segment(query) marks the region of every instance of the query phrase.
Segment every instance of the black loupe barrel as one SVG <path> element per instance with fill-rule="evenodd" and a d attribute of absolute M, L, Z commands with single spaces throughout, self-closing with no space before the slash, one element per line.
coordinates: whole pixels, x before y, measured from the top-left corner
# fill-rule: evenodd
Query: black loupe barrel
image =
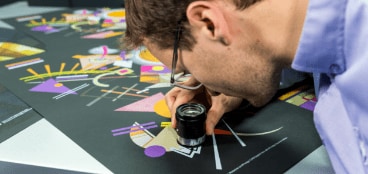
<path fill-rule="evenodd" d="M 176 111 L 176 119 L 177 123 L 176 125 L 176 129 L 178 136 L 178 143 L 181 145 L 191 147 L 199 146 L 201 144 L 205 141 L 205 127 L 206 113 L 206 109 L 202 104 L 194 103 L 187 103 L 179 106 Z"/>

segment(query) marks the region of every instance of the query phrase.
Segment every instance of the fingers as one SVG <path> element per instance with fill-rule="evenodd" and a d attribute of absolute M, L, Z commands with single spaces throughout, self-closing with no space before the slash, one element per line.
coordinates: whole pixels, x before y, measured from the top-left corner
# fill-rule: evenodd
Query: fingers
<path fill-rule="evenodd" d="M 175 110 L 175 109 L 173 110 L 174 107 L 173 106 L 177 97 L 177 95 L 178 91 L 173 89 L 169 91 L 165 96 L 166 103 L 168 107 L 171 114 L 171 123 L 172 127 L 176 127 Z"/>
<path fill-rule="evenodd" d="M 212 106 L 211 108 L 207 113 L 207 117 L 205 125 L 206 125 L 206 134 L 208 135 L 212 135 L 214 133 L 214 129 L 217 124 L 220 120 L 224 113 L 222 112 L 217 111 L 213 109 L 212 110 Z"/>
<path fill-rule="evenodd" d="M 214 132 L 215 127 L 218 123 L 222 117 L 224 113 L 231 111 L 238 107 L 241 103 L 242 99 L 241 98 L 226 96 L 222 94 L 220 95 L 211 97 L 212 107 L 208 110 L 207 114 L 206 125 L 206 134 L 209 135 L 213 134 Z"/>
<path fill-rule="evenodd" d="M 196 94 L 194 91 L 187 90 L 179 88 L 176 87 L 171 90 L 165 95 L 165 99 L 171 114 L 171 121 L 172 127 L 176 127 L 176 120 L 175 118 L 176 108 L 182 104 L 187 103 L 193 99 Z"/>
<path fill-rule="evenodd" d="M 206 133 L 207 135 L 211 135 L 214 133 L 214 129 L 217 124 L 218 123 L 225 112 L 225 107 L 221 102 L 223 96 L 222 95 L 218 97 L 211 96 L 211 106 L 207 113 L 206 126 Z"/>
<path fill-rule="evenodd" d="M 206 134 L 210 135 L 214 133 L 214 129 L 215 127 L 222 117 L 224 113 L 228 112 L 238 107 L 243 100 L 240 98 L 227 96 L 223 94 L 216 94 L 216 97 L 210 93 L 206 93 L 203 88 L 195 90 L 188 90 L 176 87 L 169 91 L 165 96 L 166 102 L 168 106 L 171 113 L 171 121 L 172 127 L 176 128 L 176 120 L 175 116 L 177 107 L 185 103 L 195 101 L 203 104 L 203 99 L 207 101 L 209 109 L 207 112 L 206 127 Z"/>

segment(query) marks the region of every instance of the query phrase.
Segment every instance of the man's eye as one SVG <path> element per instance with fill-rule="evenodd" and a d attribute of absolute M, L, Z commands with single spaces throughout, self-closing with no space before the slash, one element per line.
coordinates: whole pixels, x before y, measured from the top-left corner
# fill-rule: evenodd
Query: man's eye
<path fill-rule="evenodd" d="M 183 74 L 184 76 L 192 74 L 190 72 L 186 70 L 186 71 L 183 72 Z"/>

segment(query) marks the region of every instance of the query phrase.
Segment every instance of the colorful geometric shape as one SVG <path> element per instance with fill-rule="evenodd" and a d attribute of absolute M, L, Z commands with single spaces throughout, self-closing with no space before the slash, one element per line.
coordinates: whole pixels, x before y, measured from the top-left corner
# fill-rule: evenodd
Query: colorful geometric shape
<path fill-rule="evenodd" d="M 144 148 L 145 145 L 152 140 L 155 136 L 147 130 L 135 130 L 139 128 L 134 127 L 132 129 L 131 127 L 130 137 L 133 142 L 140 147 Z M 136 123 L 132 125 L 138 125 L 140 124 Z"/>
<path fill-rule="evenodd" d="M 114 10 L 110 10 L 103 12 L 102 17 L 106 19 L 109 19 L 115 21 L 119 21 L 124 20 L 126 15 L 125 10 L 126 9 L 112 9 Z"/>
<path fill-rule="evenodd" d="M 79 59 L 81 65 L 84 70 L 96 69 L 114 63 L 114 61 L 121 60 L 123 59 L 118 55 L 107 55 L 102 58 L 100 57 L 103 55 L 74 55 L 73 58 L 78 59 Z"/>
<path fill-rule="evenodd" d="M 40 49 L 36 48 L 9 42 L 0 42 L 0 61 L 5 61 L 10 60 L 16 58 L 27 56 L 36 55 L 34 54 L 39 54 L 45 51 L 45 50 Z"/>
<path fill-rule="evenodd" d="M 155 62 L 159 62 L 159 60 L 153 55 L 151 53 L 148 49 L 143 49 L 139 54 L 140 57 L 145 60 Z"/>
<path fill-rule="evenodd" d="M 166 66 L 162 65 L 142 65 L 141 67 L 141 71 L 140 82 L 151 83 L 158 83 L 169 82 L 169 79 L 171 72 Z"/>
<path fill-rule="evenodd" d="M 131 58 L 134 63 L 141 65 L 163 65 L 157 58 L 152 55 L 146 47 L 142 46 L 141 46 L 129 52 L 129 54 L 132 54 L 133 56 Z"/>
<path fill-rule="evenodd" d="M 152 158 L 155 158 L 163 156 L 166 152 L 165 148 L 161 146 L 157 145 L 155 145 L 153 146 L 147 147 L 144 151 L 145 155 Z"/>
<path fill-rule="evenodd" d="M 117 109 L 114 111 L 124 111 L 141 112 L 155 112 L 154 109 L 154 105 L 159 101 L 164 98 L 163 92 L 162 94 L 161 92 L 156 94 L 141 100 L 130 104 Z"/>
<path fill-rule="evenodd" d="M 154 106 L 154 109 L 155 113 L 163 117 L 167 118 L 171 118 L 171 113 L 166 103 L 165 99 L 163 99 L 159 100 Z"/>
<path fill-rule="evenodd" d="M 60 94 L 71 90 L 60 83 L 51 78 L 46 81 L 36 86 L 29 90 L 32 92 L 36 92 L 53 93 L 58 93 Z M 78 94 L 75 92 L 73 92 L 69 94 Z"/>
<path fill-rule="evenodd" d="M 315 107 L 316 104 L 317 103 L 311 100 L 308 101 L 301 105 L 299 106 L 301 107 L 308 110 L 313 111 Z"/>
<path fill-rule="evenodd" d="M 153 75 L 160 74 L 171 73 L 170 68 L 169 70 L 166 66 L 162 65 L 142 65 L 141 68 L 141 74 L 144 75 Z"/>
<path fill-rule="evenodd" d="M 112 37 L 118 36 L 123 34 L 123 32 L 105 31 L 107 32 L 103 32 L 91 34 L 83 36 L 82 37 L 82 38 L 87 39 L 104 39 Z"/>
<path fill-rule="evenodd" d="M 160 80 L 159 76 L 140 76 L 140 80 L 139 81 L 143 83 L 152 83 L 152 84 L 156 83 L 160 83 Z"/>
<path fill-rule="evenodd" d="M 56 31 L 58 30 L 53 27 L 48 25 L 40 25 L 42 26 L 38 26 L 31 28 L 32 31 L 47 32 Z"/>
<path fill-rule="evenodd" d="M 170 152 L 172 148 L 176 148 L 176 149 L 180 148 L 180 146 L 177 142 L 177 138 L 178 136 L 176 131 L 171 126 L 167 126 L 169 127 L 166 127 L 155 137 L 144 146 L 146 148 L 152 146 L 158 145 L 159 146 L 164 147 L 167 152 Z"/>

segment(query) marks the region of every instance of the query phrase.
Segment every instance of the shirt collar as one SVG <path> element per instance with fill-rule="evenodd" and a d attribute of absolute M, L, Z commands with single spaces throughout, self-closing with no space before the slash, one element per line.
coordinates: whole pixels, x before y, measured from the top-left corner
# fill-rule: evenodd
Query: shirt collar
<path fill-rule="evenodd" d="M 319 73 L 339 74 L 345 71 L 344 52 L 343 50 L 344 46 L 344 27 L 345 15 L 344 17 L 347 0 L 310 0 L 309 3 L 307 14 L 299 44 L 295 58 L 292 64 L 293 68 L 300 71 Z"/>

